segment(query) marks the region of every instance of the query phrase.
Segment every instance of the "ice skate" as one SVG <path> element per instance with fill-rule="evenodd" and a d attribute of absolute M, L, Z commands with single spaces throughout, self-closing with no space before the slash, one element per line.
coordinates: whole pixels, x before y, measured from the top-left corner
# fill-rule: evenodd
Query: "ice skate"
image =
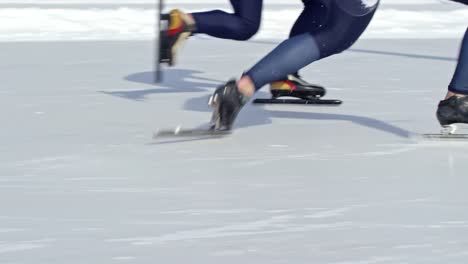
<path fill-rule="evenodd" d="M 436 115 L 442 128 L 439 134 L 425 134 L 424 137 L 434 139 L 468 139 L 468 96 L 453 96 L 449 98 L 440 102 L 438 108 Z"/>
<path fill-rule="evenodd" d="M 209 105 L 213 107 L 213 114 L 211 122 L 213 130 L 218 131 L 230 131 L 235 120 L 242 107 L 247 103 L 250 98 L 241 94 L 239 91 L 235 80 L 232 80 L 224 85 L 218 87 L 210 99 Z"/>
<path fill-rule="evenodd" d="M 271 99 L 256 99 L 253 103 L 262 104 L 300 104 L 323 105 L 338 105 L 343 102 L 339 100 L 324 100 L 320 99 L 326 94 L 326 89 L 322 86 L 311 84 L 302 79 L 297 75 L 288 75 L 286 79 L 273 82 L 270 86 L 270 91 L 272 96 Z M 289 98 L 283 98 L 285 97 L 291 97 Z"/>
<path fill-rule="evenodd" d="M 166 63 L 170 66 L 174 66 L 175 62 L 176 55 L 181 46 L 187 38 L 191 35 L 194 30 L 194 25 L 190 25 L 184 21 L 183 17 L 184 15 L 181 11 L 177 10 L 172 10 L 169 14 L 165 14 L 161 16 L 161 30 L 160 34 L 161 38 L 160 57 L 160 63 Z"/>
<path fill-rule="evenodd" d="M 437 115 L 439 122 L 443 128 L 442 129 L 441 134 L 449 135 L 456 134 L 468 134 L 468 96 L 453 96 L 448 99 L 441 101 L 438 106 Z"/>
<path fill-rule="evenodd" d="M 311 84 L 302 79 L 298 76 L 294 75 L 289 75 L 285 80 L 282 80 L 271 83 L 270 90 L 272 98 L 287 97 L 293 97 L 301 99 L 314 99 L 323 97 L 327 93 L 324 87 L 317 85 Z"/>

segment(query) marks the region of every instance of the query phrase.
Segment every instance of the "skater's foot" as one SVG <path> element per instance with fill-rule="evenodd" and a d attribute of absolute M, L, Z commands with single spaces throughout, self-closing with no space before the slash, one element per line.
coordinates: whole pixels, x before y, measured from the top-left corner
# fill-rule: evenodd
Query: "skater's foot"
<path fill-rule="evenodd" d="M 457 123 L 468 123 L 468 96 L 459 94 L 456 94 L 449 92 L 445 100 L 441 101 L 438 106 L 437 117 L 439 121 L 442 126 L 446 126 Z"/>
<path fill-rule="evenodd" d="M 160 62 L 164 62 L 169 64 L 171 66 L 175 65 L 175 60 L 177 52 L 183 43 L 192 33 L 195 29 L 195 22 L 190 14 L 186 14 L 179 10 L 173 10 L 167 15 L 168 23 L 168 28 L 161 35 L 162 39 L 161 43 L 161 47 Z"/>
<path fill-rule="evenodd" d="M 311 84 L 305 81 L 296 75 L 289 75 L 283 80 L 276 81 L 271 83 L 270 90 L 273 98 L 277 98 L 286 96 L 290 97 L 294 97 L 307 100 L 319 98 L 324 96 L 326 92 L 325 88 L 320 86 Z"/>
<path fill-rule="evenodd" d="M 250 91 L 247 87 L 248 82 L 244 83 L 246 80 L 238 82 L 243 84 L 243 92 L 241 92 L 238 84 L 235 80 L 231 80 L 224 85 L 218 87 L 211 98 L 209 103 L 214 109 L 212 119 L 212 129 L 222 131 L 227 131 L 231 130 L 233 124 L 238 114 L 242 108 L 250 99 L 249 92 Z"/>

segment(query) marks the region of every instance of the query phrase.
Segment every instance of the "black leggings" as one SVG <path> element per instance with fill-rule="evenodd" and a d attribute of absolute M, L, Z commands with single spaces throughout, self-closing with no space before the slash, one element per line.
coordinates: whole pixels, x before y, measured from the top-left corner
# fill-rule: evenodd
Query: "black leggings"
<path fill-rule="evenodd" d="M 274 81 L 283 79 L 289 74 L 295 73 L 313 62 L 341 52 L 349 48 L 357 40 L 367 27 L 372 19 L 377 7 L 377 4 L 366 13 L 358 15 L 352 14 L 336 4 L 336 1 L 310 1 L 306 3 L 303 11 L 293 27 L 289 39 L 283 42 L 246 73 L 253 81 L 257 90 L 261 88 L 265 85 Z"/>
<path fill-rule="evenodd" d="M 250 70 L 246 73 L 254 82 L 257 90 L 266 84 L 284 78 L 289 74 L 295 73 L 302 68 L 315 61 L 343 51 L 350 47 L 364 31 L 372 19 L 378 4 L 377 0 L 373 6 L 364 8 L 361 0 L 304 0 L 304 9 L 291 30 L 290 38 L 282 43 Z M 195 33 L 203 33 L 220 38 L 240 40 L 245 40 L 253 36 L 259 30 L 262 11 L 263 0 L 230 0 L 234 10 L 233 15 L 219 10 L 192 14 L 196 22 L 197 29 Z"/>
<path fill-rule="evenodd" d="M 238 40 L 247 40 L 257 33 L 260 26 L 261 20 L 263 0 L 230 0 L 230 1 L 235 13 L 229 13 L 219 10 L 215 10 L 206 12 L 194 13 L 192 14 L 196 22 L 197 27 L 195 33 L 202 33 L 219 38 Z"/>

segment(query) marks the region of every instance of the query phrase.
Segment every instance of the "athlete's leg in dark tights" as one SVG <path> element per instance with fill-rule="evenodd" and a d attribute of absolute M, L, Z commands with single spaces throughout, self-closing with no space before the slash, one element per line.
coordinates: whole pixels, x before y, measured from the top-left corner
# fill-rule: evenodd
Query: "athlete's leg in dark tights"
<path fill-rule="evenodd" d="M 257 33 L 260 26 L 262 10 L 263 0 L 230 0 L 234 10 L 233 14 L 218 10 L 210 11 L 206 12 L 194 13 L 191 14 L 195 21 L 196 25 L 196 31 L 193 33 L 200 33 L 207 34 L 213 37 L 236 40 L 247 40 Z"/>
<path fill-rule="evenodd" d="M 456 71 L 449 87 L 449 91 L 453 93 L 460 94 L 468 95 L 468 27 L 463 41 Z"/>
<path fill-rule="evenodd" d="M 457 94 L 464 95 L 468 95 L 468 27 L 463 40 L 457 67 L 455 73 L 451 82 L 449 86 L 448 92 L 446 98 L 447 99 Z M 468 0 L 451 0 L 453 1 L 468 5 Z"/>
<path fill-rule="evenodd" d="M 256 90 L 260 89 L 266 84 L 283 78 L 288 75 L 296 72 L 307 65 L 318 60 L 343 51 L 350 47 L 359 37 L 366 28 L 373 17 L 376 7 L 367 14 L 360 16 L 354 16 L 348 13 L 334 5 L 326 6 L 316 1 L 309 1 L 305 6 L 304 10 L 291 31 L 291 38 L 283 42 L 245 74 L 254 84 Z"/>

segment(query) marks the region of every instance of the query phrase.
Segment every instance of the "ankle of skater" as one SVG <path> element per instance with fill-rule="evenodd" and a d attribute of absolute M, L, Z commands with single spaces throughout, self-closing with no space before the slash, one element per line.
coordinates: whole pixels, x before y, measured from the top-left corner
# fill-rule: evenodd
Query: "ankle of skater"
<path fill-rule="evenodd" d="M 194 26 L 196 25 L 196 22 L 192 14 L 190 13 L 185 13 L 181 11 L 180 11 L 182 19 L 187 25 Z"/>
<path fill-rule="evenodd" d="M 189 27 L 187 28 L 191 31 L 195 30 L 196 26 L 196 21 L 191 13 L 186 13 L 178 9 L 174 9 L 170 11 L 170 16 L 174 18 L 178 21 L 182 20 L 183 23 Z"/>
<path fill-rule="evenodd" d="M 244 75 L 237 83 L 237 85 L 239 92 L 243 95 L 248 97 L 252 97 L 254 95 L 255 91 L 255 85 L 253 81 L 248 75 Z"/>
<path fill-rule="evenodd" d="M 446 100 L 452 97 L 464 97 L 468 95 L 465 94 L 457 93 L 450 91 L 448 91 L 446 96 L 445 99 Z"/>

